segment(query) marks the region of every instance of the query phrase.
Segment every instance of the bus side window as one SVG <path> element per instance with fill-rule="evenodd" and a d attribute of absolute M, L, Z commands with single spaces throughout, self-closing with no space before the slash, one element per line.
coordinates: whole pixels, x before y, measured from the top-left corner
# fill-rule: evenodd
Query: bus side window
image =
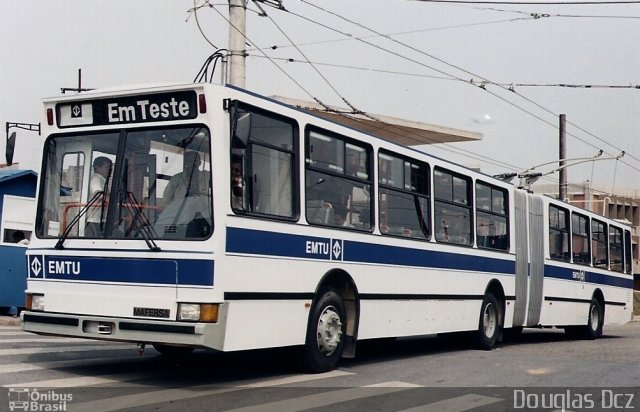
<path fill-rule="evenodd" d="M 591 236 L 593 255 L 593 266 L 596 267 L 606 269 L 608 268 L 608 246 L 607 235 L 608 233 L 606 224 L 595 219 L 593 219 L 591 223 Z"/>
<path fill-rule="evenodd" d="M 573 263 L 589 265 L 591 261 L 591 257 L 589 237 L 589 221 L 588 217 L 576 213 L 572 213 L 572 245 Z"/>
<path fill-rule="evenodd" d="M 471 194 L 470 190 L 471 186 L 470 178 L 436 167 L 434 171 L 434 206 L 435 228 L 436 240 L 442 242 L 468 246 L 473 244 L 472 237 Z"/>
<path fill-rule="evenodd" d="M 549 251 L 551 259 L 566 261 L 570 261 L 569 234 L 569 210 L 553 205 L 549 205 Z"/>
<path fill-rule="evenodd" d="M 392 235 L 422 239 L 429 239 L 431 235 L 430 227 L 429 176 L 429 166 L 425 163 L 403 157 L 384 151 L 379 153 L 379 180 L 380 228 L 382 233 Z"/>
<path fill-rule="evenodd" d="M 239 119 L 235 135 L 241 132 L 242 136 L 233 135 L 231 162 L 241 165 L 242 179 L 241 185 L 233 179 L 230 186 L 233 209 L 238 212 L 247 212 L 284 218 L 294 218 L 297 213 L 296 199 L 295 170 L 297 148 L 295 144 L 297 129 L 294 122 L 290 119 L 245 105 L 235 101 L 231 111 L 232 119 Z"/>
<path fill-rule="evenodd" d="M 618 272 L 624 272 L 623 259 L 623 233 L 622 229 L 616 227 L 610 226 L 609 239 L 610 261 L 610 270 Z"/>
<path fill-rule="evenodd" d="M 476 227 L 476 241 L 478 247 L 503 250 L 509 250 L 509 236 L 508 191 L 482 182 L 476 182 L 476 214 L 477 218 Z"/>
<path fill-rule="evenodd" d="M 371 148 L 361 143 L 348 141 L 341 136 L 328 132 L 317 130 L 309 130 L 306 135 L 305 144 L 306 161 L 305 180 L 306 215 L 308 223 L 313 224 L 350 228 L 362 230 L 371 230 L 371 178 L 372 174 L 369 169 L 371 164 Z"/>

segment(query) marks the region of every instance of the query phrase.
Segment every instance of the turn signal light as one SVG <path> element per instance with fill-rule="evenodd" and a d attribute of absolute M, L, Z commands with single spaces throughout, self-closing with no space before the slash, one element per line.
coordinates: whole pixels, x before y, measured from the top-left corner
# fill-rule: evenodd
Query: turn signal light
<path fill-rule="evenodd" d="M 178 320 L 186 321 L 215 323 L 218 319 L 218 312 L 219 304 L 208 304 L 186 303 L 180 303 L 178 306 Z"/>

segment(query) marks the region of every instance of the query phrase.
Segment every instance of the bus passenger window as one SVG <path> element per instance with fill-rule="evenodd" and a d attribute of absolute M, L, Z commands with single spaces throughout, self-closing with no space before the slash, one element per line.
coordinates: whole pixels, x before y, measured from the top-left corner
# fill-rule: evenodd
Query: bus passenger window
<path fill-rule="evenodd" d="M 392 235 L 422 239 L 430 239 L 430 232 L 429 171 L 428 165 L 411 159 L 406 159 L 400 156 L 385 151 L 379 154 L 379 179 L 380 191 L 379 195 L 380 215 L 380 229 L 382 233 Z"/>
<path fill-rule="evenodd" d="M 573 263 L 589 265 L 591 261 L 589 234 L 589 221 L 588 217 L 574 213 L 572 215 L 572 245 Z"/>
<path fill-rule="evenodd" d="M 569 210 L 552 205 L 549 205 L 549 248 L 550 258 L 557 260 L 570 261 L 569 236 Z"/>
<path fill-rule="evenodd" d="M 625 254 L 625 273 L 632 274 L 632 248 L 631 231 L 625 230 L 624 246 Z"/>
<path fill-rule="evenodd" d="M 484 248 L 504 250 L 508 250 L 510 245 L 509 240 L 508 192 L 504 189 L 499 188 L 482 182 L 476 182 L 476 213 L 477 217 L 476 228 L 476 240 L 478 248 Z"/>
<path fill-rule="evenodd" d="M 257 214 L 292 219 L 297 215 L 296 196 L 295 173 L 296 157 L 295 136 L 297 132 L 294 122 L 290 119 L 245 105 L 235 101 L 231 111 L 232 118 L 242 118 L 245 125 L 242 131 L 245 135 L 241 137 L 232 136 L 231 170 L 232 176 L 230 187 L 232 209 L 236 212 Z M 242 172 L 242 176 L 239 180 L 233 176 L 234 167 Z"/>
<path fill-rule="evenodd" d="M 616 227 L 610 226 L 609 237 L 610 263 L 610 270 L 618 272 L 624 272 L 623 257 L 623 233 L 622 229 Z"/>
<path fill-rule="evenodd" d="M 599 268 L 608 269 L 608 236 L 607 225 L 603 222 L 593 219 L 591 225 L 591 236 L 593 255 L 593 266 Z"/>
<path fill-rule="evenodd" d="M 434 173 L 434 194 L 435 198 L 434 207 L 435 228 L 436 241 L 468 246 L 472 246 L 472 224 L 470 194 L 471 183 L 469 178 L 439 168 L 435 168 Z"/>
<path fill-rule="evenodd" d="M 362 230 L 371 230 L 371 174 L 369 170 L 371 149 L 363 144 L 355 142 L 348 142 L 340 136 L 314 130 L 309 130 L 305 142 L 306 157 L 305 188 L 306 208 L 305 212 L 308 223 L 313 224 Z"/>

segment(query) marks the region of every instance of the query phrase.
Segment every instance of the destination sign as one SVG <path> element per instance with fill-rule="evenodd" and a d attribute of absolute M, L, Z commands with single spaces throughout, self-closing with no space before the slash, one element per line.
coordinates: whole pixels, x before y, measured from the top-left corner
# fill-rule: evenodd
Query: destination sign
<path fill-rule="evenodd" d="M 60 127 L 98 126 L 137 123 L 183 120 L 193 119 L 197 117 L 197 95 L 195 91 L 183 91 L 181 92 L 165 93 L 92 100 L 67 103 L 60 103 L 56 105 L 57 122 Z"/>

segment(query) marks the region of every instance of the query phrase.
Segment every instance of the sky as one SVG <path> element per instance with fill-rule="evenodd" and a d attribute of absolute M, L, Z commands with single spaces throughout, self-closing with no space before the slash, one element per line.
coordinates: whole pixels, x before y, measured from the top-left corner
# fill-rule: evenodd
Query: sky
<path fill-rule="evenodd" d="M 591 158 L 603 149 L 601 159 L 613 158 L 626 151 L 624 158 L 585 163 L 567 169 L 569 182 L 580 185 L 588 180 L 605 192 L 630 191 L 640 196 L 640 88 L 631 87 L 640 85 L 640 4 L 594 5 L 458 4 L 405 0 L 282 0 L 287 12 L 262 4 L 267 16 L 258 16 L 258 8 L 250 2 L 247 23 L 248 52 L 246 89 L 268 96 L 276 95 L 345 107 L 347 102 L 358 110 L 481 133 L 482 141 L 422 147 L 426 151 L 490 174 L 519 171 L 558 159 L 558 113 L 567 115 L 567 158 Z M 89 2 L 82 0 L 4 0 L 0 2 L 0 123 L 13 122 L 36 123 L 41 121 L 41 99 L 59 95 L 61 87 L 77 87 L 78 69 L 82 68 L 82 87 L 95 88 L 163 82 L 192 82 L 206 58 L 217 49 L 228 47 L 228 8 L 224 1 L 152 0 Z M 19 130 L 14 160 L 23 168 L 39 171 L 41 135 Z M 557 183 L 557 173 L 548 176 L 544 183 Z M 0 161 L 4 162 L 4 144 L 0 145 Z M 535 169 L 550 173 L 553 165 Z M 218 71 L 213 81 L 220 83 Z"/>

